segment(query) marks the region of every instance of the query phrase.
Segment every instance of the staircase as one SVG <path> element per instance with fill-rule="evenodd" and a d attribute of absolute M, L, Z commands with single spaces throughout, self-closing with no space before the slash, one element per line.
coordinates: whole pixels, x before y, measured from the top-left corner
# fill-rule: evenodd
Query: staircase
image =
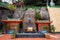
<path fill-rule="evenodd" d="M 18 33 L 16 36 L 16 38 L 45 38 L 45 35 L 40 33 Z"/>

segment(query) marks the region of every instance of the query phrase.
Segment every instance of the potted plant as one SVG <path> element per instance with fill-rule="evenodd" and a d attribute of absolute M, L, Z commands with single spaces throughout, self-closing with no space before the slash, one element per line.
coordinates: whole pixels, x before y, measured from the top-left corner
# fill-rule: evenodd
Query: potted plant
<path fill-rule="evenodd" d="M 37 20 L 41 20 L 41 17 L 40 12 L 36 12 L 35 15 L 35 19 Z"/>
<path fill-rule="evenodd" d="M 15 38 L 15 34 L 11 34 L 12 38 L 10 39 L 14 39 Z"/>
<path fill-rule="evenodd" d="M 11 39 L 14 39 L 16 34 L 13 30 L 13 34 L 12 32 L 11 37 L 12 35 Z"/>
<path fill-rule="evenodd" d="M 46 30 L 49 31 L 49 26 L 42 26 L 42 30 Z"/>
<path fill-rule="evenodd" d="M 17 7 L 11 4 L 9 4 L 8 7 L 10 10 L 14 11 L 16 8 Z"/>
<path fill-rule="evenodd" d="M 50 38 L 50 36 L 48 32 L 49 30 L 49 26 L 44 26 L 40 29 L 43 31 L 40 31 L 44 34 L 45 34 L 46 39 L 47 38 Z"/>
<path fill-rule="evenodd" d="M 54 25 L 51 25 L 51 33 L 52 31 L 55 35 L 55 29 Z"/>

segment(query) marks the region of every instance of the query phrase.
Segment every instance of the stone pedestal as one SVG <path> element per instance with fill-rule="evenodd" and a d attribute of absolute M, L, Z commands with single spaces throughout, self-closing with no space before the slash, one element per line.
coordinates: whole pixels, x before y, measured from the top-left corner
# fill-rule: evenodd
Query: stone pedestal
<path fill-rule="evenodd" d="M 21 20 L 1 20 L 6 23 L 7 23 L 7 27 L 8 25 L 7 30 L 7 31 L 10 30 L 14 30 L 18 31 L 20 29 L 18 28 L 19 24 L 23 21 Z"/>
<path fill-rule="evenodd" d="M 41 29 L 41 27 L 45 26 L 49 26 L 51 22 L 50 21 L 46 22 L 47 21 L 43 22 L 45 21 L 39 21 L 38 23 L 37 21 L 38 27 L 38 33 Z"/>

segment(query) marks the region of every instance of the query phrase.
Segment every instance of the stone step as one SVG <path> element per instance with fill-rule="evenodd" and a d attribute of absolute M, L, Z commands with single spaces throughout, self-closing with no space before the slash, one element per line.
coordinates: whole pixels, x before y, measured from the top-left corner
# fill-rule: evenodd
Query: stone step
<path fill-rule="evenodd" d="M 16 38 L 44 38 L 46 36 L 44 34 L 38 33 L 18 33 L 17 35 L 16 33 Z"/>

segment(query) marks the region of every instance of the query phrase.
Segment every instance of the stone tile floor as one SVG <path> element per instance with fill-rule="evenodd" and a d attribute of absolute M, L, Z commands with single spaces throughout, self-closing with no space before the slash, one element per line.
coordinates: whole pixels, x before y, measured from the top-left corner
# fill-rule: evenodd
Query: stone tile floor
<path fill-rule="evenodd" d="M 3 36 L 0 36 L 0 40 L 60 40 L 60 39 L 58 39 L 50 37 L 49 39 L 45 38 L 17 38 L 11 39 L 11 35 L 4 34 Z M 58 37 L 60 37 L 60 34 L 51 34 Z"/>

